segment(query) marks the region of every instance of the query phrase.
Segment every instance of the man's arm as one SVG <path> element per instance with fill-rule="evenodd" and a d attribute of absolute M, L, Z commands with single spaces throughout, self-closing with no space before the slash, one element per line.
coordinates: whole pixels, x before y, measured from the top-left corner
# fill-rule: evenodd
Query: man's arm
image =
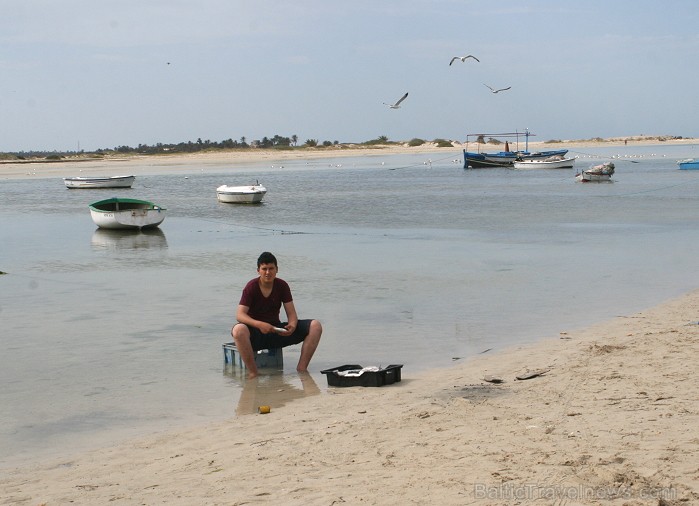
<path fill-rule="evenodd" d="M 258 329 L 265 334 L 274 332 L 274 326 L 268 323 L 261 321 L 253 319 L 249 314 L 249 306 L 239 305 L 236 314 L 236 318 L 238 322 Z"/>
<path fill-rule="evenodd" d="M 283 304 L 287 318 L 288 323 L 287 327 L 288 333 L 293 333 L 297 326 L 298 322 L 298 318 L 293 301 L 293 300 Z"/>

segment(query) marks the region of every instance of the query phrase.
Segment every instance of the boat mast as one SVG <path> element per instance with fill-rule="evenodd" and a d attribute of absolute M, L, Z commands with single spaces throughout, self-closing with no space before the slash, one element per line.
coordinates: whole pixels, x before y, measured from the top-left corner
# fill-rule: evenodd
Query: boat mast
<path fill-rule="evenodd" d="M 530 134 L 528 128 L 525 128 L 525 152 L 528 152 L 528 138 Z"/>
<path fill-rule="evenodd" d="M 524 152 L 529 152 L 528 145 L 528 140 L 530 135 L 533 136 L 536 134 L 531 134 L 527 127 L 525 131 L 521 133 L 517 130 L 514 132 L 498 133 L 494 133 L 466 134 L 466 146 L 465 150 L 468 150 L 468 147 L 470 138 L 476 138 L 477 153 L 481 153 L 481 147 L 478 141 L 479 137 L 485 139 L 486 136 L 495 137 L 503 137 L 510 138 L 515 137 L 516 141 L 516 151 L 520 151 L 519 148 L 519 143 L 520 135 L 523 135 L 525 138 L 525 148 Z"/>

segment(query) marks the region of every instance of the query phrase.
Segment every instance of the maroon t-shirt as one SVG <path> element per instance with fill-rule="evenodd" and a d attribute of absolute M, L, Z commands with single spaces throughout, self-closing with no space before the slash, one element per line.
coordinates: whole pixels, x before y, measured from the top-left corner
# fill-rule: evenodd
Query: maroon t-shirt
<path fill-rule="evenodd" d="M 262 293 L 259 284 L 259 278 L 255 278 L 247 283 L 243 290 L 239 304 L 249 307 L 248 315 L 254 319 L 275 325 L 282 323 L 279 317 L 281 307 L 283 303 L 292 302 L 292 297 L 290 287 L 285 281 L 279 278 L 274 278 L 273 287 L 270 296 L 265 298 Z"/>

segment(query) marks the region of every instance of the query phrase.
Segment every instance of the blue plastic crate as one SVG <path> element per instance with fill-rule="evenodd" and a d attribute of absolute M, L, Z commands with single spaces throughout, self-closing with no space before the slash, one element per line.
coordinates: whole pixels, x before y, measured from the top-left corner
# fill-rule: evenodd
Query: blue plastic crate
<path fill-rule="evenodd" d="M 268 368 L 283 369 L 283 348 L 272 348 L 261 350 L 255 353 L 255 362 L 258 368 L 263 369 Z M 241 367 L 245 367 L 245 366 L 234 343 L 223 343 L 224 364 Z"/>

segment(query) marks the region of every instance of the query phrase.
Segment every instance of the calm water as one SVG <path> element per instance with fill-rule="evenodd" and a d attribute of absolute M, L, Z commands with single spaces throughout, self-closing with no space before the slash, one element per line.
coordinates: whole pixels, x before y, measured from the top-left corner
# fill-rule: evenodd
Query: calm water
<path fill-rule="evenodd" d="M 403 375 L 453 364 L 453 359 L 530 341 L 645 308 L 699 286 L 699 171 L 678 171 L 675 160 L 699 155 L 697 146 L 632 148 L 580 150 L 601 155 L 632 155 L 618 162 L 614 184 L 576 184 L 573 169 L 518 171 L 503 169 L 463 170 L 458 149 L 428 163 L 425 154 L 287 162 L 282 167 L 258 164 L 241 171 L 213 164 L 192 165 L 188 175 L 149 175 L 148 165 L 138 169 L 136 182 L 131 190 L 66 190 L 60 179 L 0 180 L 0 269 L 10 274 L 0 276 L 0 465 L 9 465 L 86 448 L 153 431 L 251 413 L 263 402 L 277 409 L 304 395 L 322 395 L 327 388 L 321 369 L 352 363 L 368 365 L 404 364 Z M 280 262 L 280 276 L 291 283 L 300 316 L 322 319 L 325 331 L 308 381 L 302 382 L 294 370 L 299 348 L 286 349 L 284 374 L 263 376 L 256 384 L 246 383 L 237 369 L 224 368 L 221 344 L 227 342 L 242 285 L 255 276 L 255 260 L 262 250 L 274 251 Z M 96 230 L 86 204 L 115 195 L 149 199 L 169 209 L 160 231 L 136 235 Z M 214 189 L 221 184 L 247 184 L 257 180 L 269 189 L 262 206 L 218 204 Z M 604 160 L 580 158 L 577 170 Z"/>

